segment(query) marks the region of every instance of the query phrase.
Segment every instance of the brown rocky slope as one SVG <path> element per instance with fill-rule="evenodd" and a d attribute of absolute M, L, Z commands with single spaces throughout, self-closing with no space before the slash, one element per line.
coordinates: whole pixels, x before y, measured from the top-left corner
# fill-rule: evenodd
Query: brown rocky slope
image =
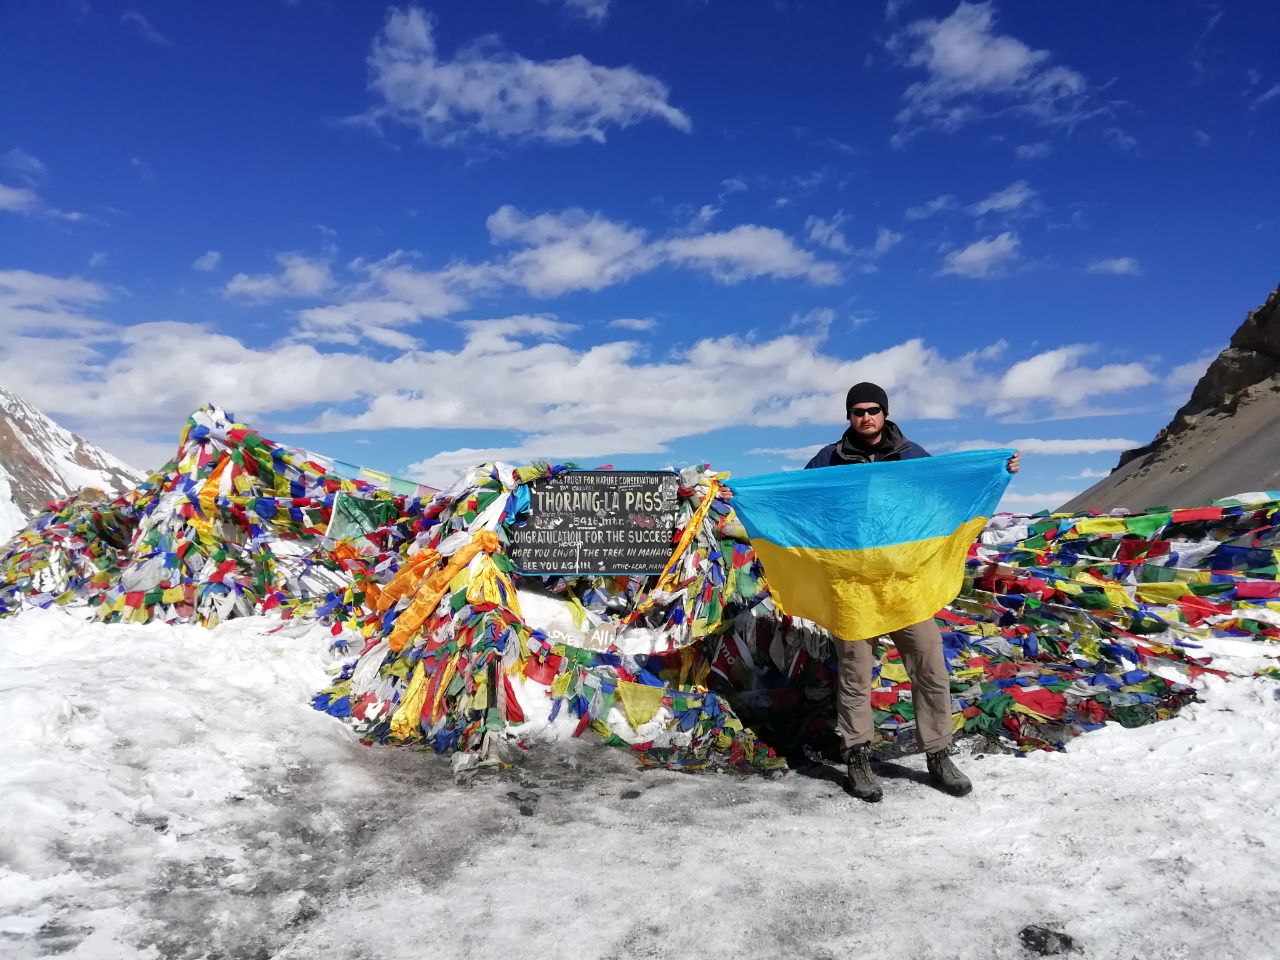
<path fill-rule="evenodd" d="M 1278 286 L 1261 306 L 1250 313 L 1193 389 L 1191 397 L 1149 444 L 1123 453 L 1113 473 L 1059 508 L 1064 511 L 1107 510 L 1122 506 L 1136 511 L 1154 505 L 1194 506 L 1239 493 L 1280 489 L 1280 290 Z"/>

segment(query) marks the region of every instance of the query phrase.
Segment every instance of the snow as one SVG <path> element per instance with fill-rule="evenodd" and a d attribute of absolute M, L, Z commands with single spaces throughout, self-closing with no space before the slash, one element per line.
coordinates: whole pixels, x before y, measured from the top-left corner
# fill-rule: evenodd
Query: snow
<path fill-rule="evenodd" d="M 1023 958 L 1017 931 L 1032 923 L 1066 931 L 1089 958 L 1273 957 L 1280 920 L 1280 790 L 1280 705 L 1274 680 L 1203 678 L 1203 700 L 1173 720 L 1129 731 L 1115 726 L 1078 738 L 1064 754 L 960 757 L 976 791 L 960 801 L 928 788 L 919 756 L 886 765 L 886 798 L 879 805 L 864 805 L 842 792 L 837 769 L 819 765 L 776 779 L 641 770 L 625 751 L 573 739 L 538 745 L 503 772 L 455 781 L 448 757 L 358 744 L 344 725 L 308 706 L 329 662 L 327 630 L 260 618 L 234 620 L 217 628 L 99 625 L 54 608 L 0 621 L 0 718 L 6 745 L 0 772 L 0 957 L 134 958 L 189 957 L 669 957 L 708 953 L 736 957 Z M 1209 644 L 1220 665 L 1244 675 L 1273 659 L 1274 648 L 1235 639 Z"/>
<path fill-rule="evenodd" d="M 25 526 L 28 519 L 13 501 L 11 480 L 4 468 L 0 465 L 0 544 L 4 543 Z"/>
<path fill-rule="evenodd" d="M 122 493 L 126 487 L 146 479 L 146 473 L 123 462 L 109 453 L 77 436 L 13 393 L 0 387 L 0 419 L 8 420 L 16 439 L 42 468 L 45 480 L 57 495 L 64 496 L 86 487 L 99 489 L 112 494 Z M 24 527 L 30 518 L 15 502 L 14 478 L 0 461 L 0 545 Z"/>

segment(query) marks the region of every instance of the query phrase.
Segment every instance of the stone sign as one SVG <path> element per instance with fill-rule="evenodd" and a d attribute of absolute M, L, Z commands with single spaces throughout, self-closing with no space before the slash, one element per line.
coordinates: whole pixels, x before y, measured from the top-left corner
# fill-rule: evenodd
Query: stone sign
<path fill-rule="evenodd" d="M 671 555 L 677 520 L 678 477 L 670 471 L 609 471 L 578 471 L 532 480 L 528 485 L 530 513 L 525 523 L 512 529 L 509 554 L 519 573 L 531 575 L 633 575 L 659 573 Z"/>

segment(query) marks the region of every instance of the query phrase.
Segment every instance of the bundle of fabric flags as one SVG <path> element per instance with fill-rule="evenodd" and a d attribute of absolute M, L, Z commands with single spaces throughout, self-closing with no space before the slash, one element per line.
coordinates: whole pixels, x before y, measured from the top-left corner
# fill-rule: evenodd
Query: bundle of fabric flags
<path fill-rule="evenodd" d="M 431 497 L 398 493 L 333 473 L 325 463 L 269 441 L 212 406 L 191 415 L 173 460 L 133 491 L 111 502 L 81 497 L 56 503 L 0 550 L 0 616 L 29 605 L 86 604 L 103 621 L 216 622 L 248 614 L 315 618 L 331 625 L 336 648 L 350 657 L 314 706 L 354 725 L 366 741 L 486 755 L 499 743 L 527 746 L 559 736 L 592 736 L 631 749 L 642 762 L 684 769 L 778 770 L 806 748 L 821 750 L 831 737 L 835 639 L 825 630 L 780 608 L 723 476 L 702 465 L 679 473 L 679 510 L 670 563 L 659 577 L 520 577 L 505 551 L 529 481 L 569 470 L 569 465 L 481 465 Z M 1192 680 L 1217 669 L 1197 644 L 1208 636 L 1246 637 L 1266 645 L 1280 638 L 1279 493 L 1262 493 L 1191 510 L 1156 510 L 1130 516 L 996 516 L 967 548 L 959 596 L 938 613 L 953 681 L 957 729 L 996 749 L 1061 748 L 1071 737 L 1110 721 L 1133 726 L 1169 717 L 1195 696 Z M 872 700 L 882 750 L 909 750 L 914 731 L 909 682 L 893 647 L 884 646 Z M 521 595 L 555 601 L 576 623 L 607 627 L 613 641 L 593 650 L 571 645 L 524 615 Z"/>

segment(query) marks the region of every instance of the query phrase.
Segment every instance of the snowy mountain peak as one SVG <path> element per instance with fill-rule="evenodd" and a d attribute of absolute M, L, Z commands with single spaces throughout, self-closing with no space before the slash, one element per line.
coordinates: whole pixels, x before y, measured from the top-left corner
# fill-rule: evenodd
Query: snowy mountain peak
<path fill-rule="evenodd" d="M 0 543 L 8 539 L 51 501 L 63 498 L 84 487 L 96 488 L 112 494 L 123 492 L 145 478 L 145 474 L 61 426 L 17 395 L 0 386 Z"/>

